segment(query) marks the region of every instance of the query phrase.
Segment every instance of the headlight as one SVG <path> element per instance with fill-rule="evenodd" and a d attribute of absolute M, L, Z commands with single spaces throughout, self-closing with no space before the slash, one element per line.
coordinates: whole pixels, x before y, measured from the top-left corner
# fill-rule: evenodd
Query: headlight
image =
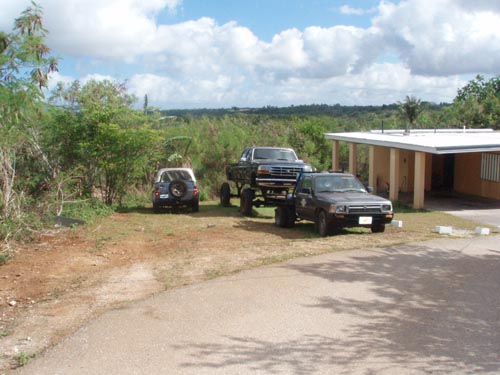
<path fill-rule="evenodd" d="M 305 167 L 304 165 L 303 171 L 306 172 L 312 172 L 312 167 L 310 165 L 306 165 Z"/>
<path fill-rule="evenodd" d="M 346 213 L 346 206 L 337 206 L 336 209 L 336 213 Z"/>
<path fill-rule="evenodd" d="M 270 168 L 268 166 L 262 165 L 258 167 L 257 173 L 260 174 L 270 174 Z"/>
<path fill-rule="evenodd" d="M 392 211 L 392 205 L 388 204 L 386 205 L 382 205 L 382 210 L 385 211 Z"/>

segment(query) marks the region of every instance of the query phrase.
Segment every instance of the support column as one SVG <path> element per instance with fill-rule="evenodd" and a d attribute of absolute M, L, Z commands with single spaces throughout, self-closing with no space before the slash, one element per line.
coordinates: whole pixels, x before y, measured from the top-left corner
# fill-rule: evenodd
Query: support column
<path fill-rule="evenodd" d="M 389 185 L 390 183 L 389 192 L 389 198 L 391 201 L 395 201 L 399 199 L 399 184 L 400 176 L 399 178 L 400 170 L 400 149 L 390 148 L 390 178 Z"/>
<path fill-rule="evenodd" d="M 425 168 L 426 154 L 423 152 L 415 152 L 415 169 L 414 186 L 414 190 L 413 209 L 420 209 L 424 208 L 425 183 Z"/>
<path fill-rule="evenodd" d="M 340 169 L 340 145 L 338 140 L 333 140 L 332 147 L 332 170 L 335 171 L 339 171 Z"/>
<path fill-rule="evenodd" d="M 369 171 L 368 186 L 370 186 L 374 189 L 373 192 L 377 193 L 376 179 L 375 164 L 375 146 L 371 145 L 369 147 Z"/>
<path fill-rule="evenodd" d="M 353 143 L 349 143 L 349 173 L 356 175 L 358 170 L 357 163 L 357 144 Z"/>

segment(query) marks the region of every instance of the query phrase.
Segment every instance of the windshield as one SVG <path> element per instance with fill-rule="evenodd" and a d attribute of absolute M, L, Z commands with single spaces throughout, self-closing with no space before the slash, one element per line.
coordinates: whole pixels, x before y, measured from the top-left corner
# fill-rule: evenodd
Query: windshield
<path fill-rule="evenodd" d="M 345 192 L 349 191 L 366 192 L 364 185 L 356 178 L 352 176 L 324 176 L 315 178 L 315 190 L 317 193 L 324 192 Z"/>
<path fill-rule="evenodd" d="M 253 159 L 270 159 L 275 160 L 292 161 L 296 161 L 297 157 L 293 151 L 288 149 L 274 149 L 270 148 L 268 149 L 255 149 Z"/>

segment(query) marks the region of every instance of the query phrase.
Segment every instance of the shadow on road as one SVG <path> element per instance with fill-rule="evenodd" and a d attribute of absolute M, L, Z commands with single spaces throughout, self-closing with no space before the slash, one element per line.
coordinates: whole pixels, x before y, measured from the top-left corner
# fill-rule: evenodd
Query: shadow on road
<path fill-rule="evenodd" d="M 313 263 L 309 265 L 285 264 L 285 268 L 329 281 L 332 285 L 332 294 L 323 296 L 307 307 L 311 309 L 328 309 L 334 319 L 340 319 L 345 314 L 355 318 L 356 324 L 349 326 L 344 337 L 332 337 L 326 329 L 324 335 L 304 335 L 293 341 L 269 342 L 246 337 L 226 337 L 227 345 L 201 344 L 177 347 L 190 353 L 193 360 L 182 365 L 191 368 L 212 368 L 216 369 L 245 364 L 259 373 L 271 374 L 281 372 L 285 366 L 292 374 L 311 374 L 330 366 L 342 366 L 334 374 L 350 374 L 360 362 L 366 361 L 372 368 L 363 374 L 374 374 L 383 369 L 397 368 L 410 369 L 424 373 L 487 374 L 500 373 L 500 256 L 487 251 L 482 255 L 469 255 L 461 251 L 443 251 L 423 245 L 406 245 L 384 250 L 382 255 L 360 255 L 354 260 Z M 346 283 L 367 285 L 371 298 L 350 298 L 340 290 Z M 293 325 L 293 321 L 282 323 Z"/>

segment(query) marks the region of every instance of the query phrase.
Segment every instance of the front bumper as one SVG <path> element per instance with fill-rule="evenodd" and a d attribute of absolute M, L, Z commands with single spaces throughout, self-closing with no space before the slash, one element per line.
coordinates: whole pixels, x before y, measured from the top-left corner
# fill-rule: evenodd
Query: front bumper
<path fill-rule="evenodd" d="M 376 225 L 386 224 L 390 224 L 394 217 L 394 213 L 374 214 L 340 214 L 329 214 L 328 220 L 336 226 L 341 228 L 350 227 L 370 227 Z"/>
<path fill-rule="evenodd" d="M 256 178 L 256 184 L 260 187 L 284 188 L 289 188 L 294 187 L 296 183 L 296 179 L 271 178 Z"/>

